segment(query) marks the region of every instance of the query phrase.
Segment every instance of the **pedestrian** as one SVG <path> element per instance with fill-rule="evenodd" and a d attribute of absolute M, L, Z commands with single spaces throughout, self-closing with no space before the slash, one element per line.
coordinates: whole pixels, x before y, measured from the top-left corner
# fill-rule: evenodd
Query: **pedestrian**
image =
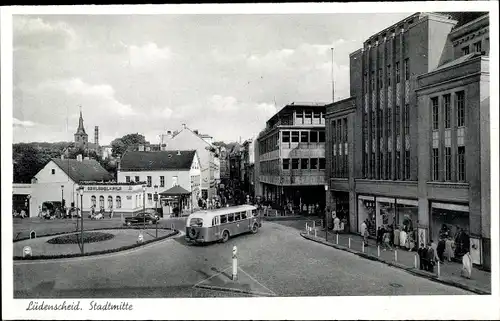
<path fill-rule="evenodd" d="M 431 246 L 434 252 L 434 259 L 433 257 L 434 262 L 436 262 L 440 260 L 438 255 L 437 248 L 437 243 L 432 240 L 431 241 Z"/>
<path fill-rule="evenodd" d="M 390 244 L 390 234 L 389 232 L 384 230 L 386 232 L 383 235 L 383 250 L 386 251 L 388 249 L 392 251 L 392 248 Z"/>
<path fill-rule="evenodd" d="M 444 263 L 444 255 L 446 244 L 444 238 L 441 238 L 438 243 L 437 248 L 437 255 L 441 263 Z"/>
<path fill-rule="evenodd" d="M 396 225 L 396 227 L 394 231 L 394 241 L 393 241 L 396 248 L 398 248 L 400 244 L 400 229 L 398 225 Z"/>
<path fill-rule="evenodd" d="M 333 221 L 334 227 L 334 232 L 338 234 L 340 231 L 340 220 L 338 216 L 335 216 Z"/>
<path fill-rule="evenodd" d="M 468 251 L 463 255 L 462 260 L 462 264 L 461 276 L 469 279 L 471 278 L 472 266 L 472 260 L 469 251 Z"/>
<path fill-rule="evenodd" d="M 368 241 L 367 243 L 368 235 L 368 230 L 366 222 L 366 220 L 362 222 L 361 229 L 363 238 L 363 242 L 365 246 L 368 246 Z"/>
<path fill-rule="evenodd" d="M 433 249 L 431 241 L 427 245 L 426 251 L 426 255 L 427 271 L 433 273 L 434 269 L 435 261 L 436 253 L 435 255 L 435 250 Z"/>
<path fill-rule="evenodd" d="M 427 270 L 426 259 L 425 247 L 423 243 L 421 243 L 420 246 L 417 251 L 419 259 L 419 266 L 420 270 Z"/>
<path fill-rule="evenodd" d="M 444 254 L 449 263 L 451 261 L 454 257 L 454 242 L 449 234 L 445 242 L 445 252 Z"/>

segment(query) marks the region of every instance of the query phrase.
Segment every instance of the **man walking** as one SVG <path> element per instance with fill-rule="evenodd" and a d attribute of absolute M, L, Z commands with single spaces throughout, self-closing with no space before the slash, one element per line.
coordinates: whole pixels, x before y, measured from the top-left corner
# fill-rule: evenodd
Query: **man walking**
<path fill-rule="evenodd" d="M 362 222 L 361 227 L 361 233 L 363 237 L 363 242 L 366 247 L 368 245 L 367 241 L 368 233 L 367 227 L 366 220 Z"/>

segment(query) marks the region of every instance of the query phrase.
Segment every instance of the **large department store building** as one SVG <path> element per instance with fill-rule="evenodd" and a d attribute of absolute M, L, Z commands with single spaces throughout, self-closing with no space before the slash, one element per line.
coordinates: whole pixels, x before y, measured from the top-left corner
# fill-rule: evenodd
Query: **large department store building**
<path fill-rule="evenodd" d="M 367 220 L 370 235 L 375 236 L 377 228 L 383 225 L 400 226 L 406 224 L 419 244 L 438 239 L 440 229 L 445 224 L 450 228 L 452 236 L 462 229 L 470 236 L 470 252 L 475 264 L 490 268 L 490 185 L 489 54 L 489 14 L 470 19 L 459 14 L 416 13 L 367 39 L 362 48 L 350 54 L 350 98 L 327 105 L 326 111 L 327 205 L 338 212 L 347 214 L 351 232 L 359 232 L 363 221 Z"/>

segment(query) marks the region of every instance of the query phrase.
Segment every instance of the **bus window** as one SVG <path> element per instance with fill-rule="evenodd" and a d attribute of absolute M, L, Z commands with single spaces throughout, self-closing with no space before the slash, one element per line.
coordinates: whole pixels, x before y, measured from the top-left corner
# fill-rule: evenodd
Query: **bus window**
<path fill-rule="evenodd" d="M 252 210 L 252 215 L 254 216 L 258 216 L 258 212 L 256 210 Z"/>
<path fill-rule="evenodd" d="M 230 214 L 228 214 L 228 222 L 234 222 L 234 214 L 232 213 Z"/>
<path fill-rule="evenodd" d="M 217 222 L 217 217 L 214 217 L 212 221 L 212 226 L 214 226 L 218 225 Z"/>
<path fill-rule="evenodd" d="M 227 215 L 222 215 L 221 214 L 220 219 L 221 224 L 227 223 Z"/>
<path fill-rule="evenodd" d="M 235 221 L 237 221 L 241 220 L 241 213 L 235 213 L 234 216 Z"/>
<path fill-rule="evenodd" d="M 241 212 L 241 219 L 247 219 L 247 215 L 246 212 Z"/>
<path fill-rule="evenodd" d="M 203 224 L 203 219 L 201 218 L 192 218 L 190 222 L 190 226 L 196 226 L 201 227 Z"/>

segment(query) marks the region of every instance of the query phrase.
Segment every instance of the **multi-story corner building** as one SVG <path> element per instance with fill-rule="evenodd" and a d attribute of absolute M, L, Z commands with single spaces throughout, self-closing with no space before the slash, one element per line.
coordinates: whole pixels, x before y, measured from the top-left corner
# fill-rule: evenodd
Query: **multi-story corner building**
<path fill-rule="evenodd" d="M 223 146 L 219 146 L 220 162 L 220 177 L 222 182 L 226 182 L 230 177 L 229 172 L 229 154 L 227 148 Z"/>
<path fill-rule="evenodd" d="M 254 148 L 255 144 L 255 139 L 252 138 L 247 140 L 242 144 L 241 157 L 241 174 L 240 176 L 242 185 L 245 192 L 253 196 L 254 196 L 254 187 L 253 174 L 255 158 Z"/>
<path fill-rule="evenodd" d="M 255 151 L 255 188 L 256 196 L 260 196 L 281 206 L 300 208 L 304 210 L 305 206 L 324 205 L 325 163 L 325 104 L 313 103 L 293 103 L 286 106 L 268 120 L 266 124 L 266 129 L 259 134 Z"/>
<path fill-rule="evenodd" d="M 350 55 L 350 82 L 351 98 L 328 105 L 326 114 L 328 143 L 326 148 L 328 185 L 327 198 L 328 206 L 349 217 L 350 231 L 359 232 L 363 221 L 367 221 L 370 234 L 374 237 L 378 227 L 385 225 L 404 228 L 417 246 L 433 239 L 436 243 L 447 227 L 449 235 L 456 239 L 459 254 L 469 251 L 475 264 L 490 268 L 490 174 L 489 147 L 490 143 L 489 118 L 489 16 L 485 14 L 472 20 L 458 13 L 450 14 L 416 13 L 365 40 L 363 48 Z M 453 19 L 456 14 L 460 23 Z"/>

